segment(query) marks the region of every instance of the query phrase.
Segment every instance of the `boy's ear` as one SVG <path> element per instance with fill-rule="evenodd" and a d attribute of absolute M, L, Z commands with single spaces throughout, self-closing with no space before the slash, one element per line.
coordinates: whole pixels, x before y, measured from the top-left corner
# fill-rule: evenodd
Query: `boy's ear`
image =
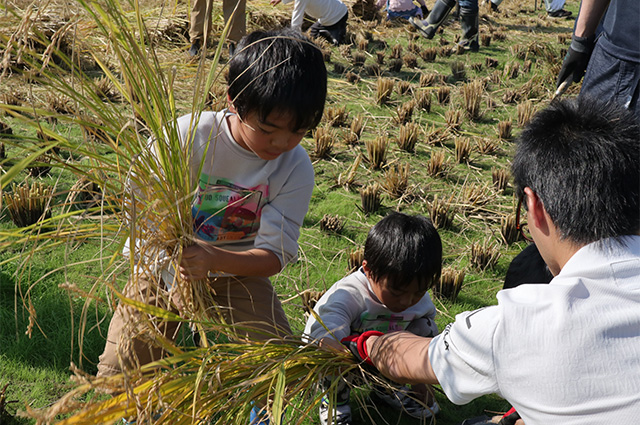
<path fill-rule="evenodd" d="M 367 262 L 366 260 L 363 260 L 362 265 L 363 271 L 367 276 L 370 270 L 368 267 Z"/>
<path fill-rule="evenodd" d="M 227 97 L 228 107 L 229 111 L 235 114 L 237 114 L 237 111 L 234 106 L 231 98 L 229 93 L 227 93 Z"/>

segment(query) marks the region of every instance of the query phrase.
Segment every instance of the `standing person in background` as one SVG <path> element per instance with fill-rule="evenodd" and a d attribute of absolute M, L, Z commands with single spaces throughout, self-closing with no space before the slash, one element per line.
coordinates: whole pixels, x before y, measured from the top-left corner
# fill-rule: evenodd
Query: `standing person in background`
<path fill-rule="evenodd" d="M 572 12 L 565 10 L 564 7 L 566 0 L 544 0 L 546 8 L 547 14 L 549 17 L 556 18 L 567 18 L 571 16 Z"/>
<path fill-rule="evenodd" d="M 271 0 L 270 3 L 274 6 L 280 3 L 288 4 L 294 1 L 294 7 L 291 20 L 291 28 L 301 32 L 305 13 L 313 18 L 318 20 L 309 28 L 309 35 L 314 38 L 323 37 L 333 44 L 338 45 L 343 42 L 346 34 L 346 30 L 348 14 L 348 9 L 346 5 L 339 0 Z"/>
<path fill-rule="evenodd" d="M 610 100 L 620 104 L 634 112 L 636 119 L 640 120 L 640 108 L 637 107 L 640 88 L 640 0 L 582 0 L 570 46 L 557 80 L 557 94 L 561 94 L 571 82 L 578 82 L 584 77 L 580 94 Z M 600 22 L 602 25 L 602 31 L 598 36 L 595 32 Z"/>
<path fill-rule="evenodd" d="M 188 52 L 191 57 L 197 56 L 207 40 L 211 27 L 211 20 L 213 0 L 193 0 L 193 5 L 191 15 L 191 20 L 189 33 L 191 46 Z M 246 0 L 223 0 L 222 6 L 225 25 L 231 20 L 231 24 L 227 39 L 230 57 L 234 54 L 236 45 L 246 33 L 246 19 L 245 14 L 246 4 Z"/>
<path fill-rule="evenodd" d="M 466 51 L 476 52 L 479 50 L 478 35 L 479 30 L 478 5 L 478 0 L 459 0 L 460 12 L 460 19 L 462 31 L 462 38 L 458 44 Z M 456 6 L 456 0 L 437 0 L 427 18 L 423 20 L 410 17 L 409 21 L 422 35 L 428 39 L 432 39 L 440 25 L 445 21 L 454 6 Z"/>

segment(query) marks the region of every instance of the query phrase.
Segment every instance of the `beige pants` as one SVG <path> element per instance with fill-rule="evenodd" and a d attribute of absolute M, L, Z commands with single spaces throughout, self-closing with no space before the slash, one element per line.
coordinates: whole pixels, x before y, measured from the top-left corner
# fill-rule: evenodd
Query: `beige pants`
<path fill-rule="evenodd" d="M 218 305 L 226 323 L 233 324 L 237 338 L 247 338 L 260 341 L 275 337 L 283 337 L 292 333 L 280 302 L 268 278 L 258 277 L 236 277 L 212 278 L 209 283 L 215 292 L 214 302 Z M 162 358 L 164 353 L 157 339 L 147 326 L 153 326 L 159 333 L 174 342 L 179 328 L 179 323 L 166 321 L 145 314 L 130 306 L 120 303 L 117 307 L 109 327 L 105 349 L 99 360 L 97 377 L 102 377 L 116 374 Z M 178 312 L 182 303 L 175 291 L 163 291 L 159 296 L 157 288 L 164 288 L 163 281 L 153 282 L 149 279 L 139 277 L 137 284 L 127 283 L 124 292 L 126 297 L 161 307 L 174 312 Z"/>
<path fill-rule="evenodd" d="M 228 35 L 228 40 L 238 43 L 246 33 L 246 18 L 245 14 L 246 0 L 223 0 L 222 5 L 225 25 L 233 15 L 233 18 Z M 191 44 L 197 40 L 204 41 L 205 20 L 207 21 L 209 30 L 211 27 L 211 20 L 213 0 L 193 0 L 193 6 L 191 16 L 191 24 L 189 33 Z M 237 3 L 237 10 L 233 13 Z"/>

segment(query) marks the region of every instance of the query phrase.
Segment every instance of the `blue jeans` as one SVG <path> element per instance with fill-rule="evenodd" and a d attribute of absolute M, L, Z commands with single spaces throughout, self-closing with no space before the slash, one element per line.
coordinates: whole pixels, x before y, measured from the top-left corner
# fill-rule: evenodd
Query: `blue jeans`
<path fill-rule="evenodd" d="M 478 0 L 459 0 L 459 5 L 461 9 L 463 8 L 468 9 L 471 11 L 478 11 L 479 7 L 478 6 Z"/>

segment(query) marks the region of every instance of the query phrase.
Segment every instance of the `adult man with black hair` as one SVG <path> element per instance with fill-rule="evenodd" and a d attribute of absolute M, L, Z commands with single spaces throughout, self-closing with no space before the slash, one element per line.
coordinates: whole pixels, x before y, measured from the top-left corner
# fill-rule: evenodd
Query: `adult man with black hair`
<path fill-rule="evenodd" d="M 527 425 L 546 424 L 578 425 L 612 423 L 636 423 L 640 409 L 640 234 L 640 127 L 632 115 L 618 104 L 580 98 L 553 103 L 538 114 L 521 134 L 512 167 L 517 193 L 526 205 L 529 230 L 544 260 L 555 277 L 548 285 L 524 285 L 498 292 L 498 305 L 460 314 L 440 335 L 432 339 L 419 337 L 405 332 L 370 337 L 365 341 L 359 341 L 375 366 L 385 375 L 399 382 L 440 384 L 450 400 L 457 404 L 464 404 L 484 394 L 498 393 L 513 405 Z"/>

